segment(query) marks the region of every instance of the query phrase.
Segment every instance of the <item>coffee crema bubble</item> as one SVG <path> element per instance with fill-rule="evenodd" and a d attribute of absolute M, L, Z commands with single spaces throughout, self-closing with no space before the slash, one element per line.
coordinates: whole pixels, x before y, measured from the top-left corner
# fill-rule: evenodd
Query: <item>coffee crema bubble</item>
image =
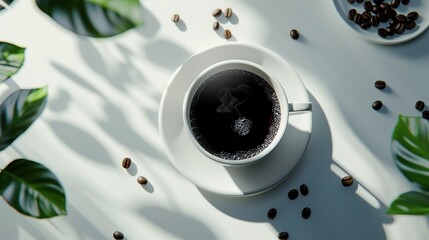
<path fill-rule="evenodd" d="M 219 72 L 212 75 L 207 78 L 196 91 L 191 101 L 189 115 L 191 130 L 197 141 L 206 151 L 213 155 L 222 159 L 235 160 L 240 160 L 249 158 L 258 154 L 271 144 L 279 128 L 281 118 L 279 101 L 273 87 L 263 78 L 257 74 L 243 69 L 231 69 Z"/>

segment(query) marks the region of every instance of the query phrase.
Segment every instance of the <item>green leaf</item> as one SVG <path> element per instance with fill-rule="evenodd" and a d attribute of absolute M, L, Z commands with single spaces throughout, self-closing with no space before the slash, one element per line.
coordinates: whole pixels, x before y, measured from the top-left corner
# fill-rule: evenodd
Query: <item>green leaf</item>
<path fill-rule="evenodd" d="M 10 95 L 0 106 L 0 151 L 6 148 L 24 132 L 26 131 L 42 112 L 46 104 L 47 98 L 47 87 L 42 87 L 42 88 L 23 90 L 19 90 Z"/>
<path fill-rule="evenodd" d="M 18 159 L 11 162 L 5 169 L 0 172 L 0 193 L 7 202 L 20 213 L 37 218 L 49 218 L 67 214 L 66 207 L 66 199 L 64 189 L 55 175 L 46 167 L 36 162 L 24 159 Z"/>
<path fill-rule="evenodd" d="M 25 48 L 19 47 L 15 45 L 8 43 L 4 42 L 0 42 L 0 82 L 4 81 L 5 80 L 13 75 L 20 69 L 24 62 L 25 57 L 24 52 L 25 52 Z"/>
<path fill-rule="evenodd" d="M 429 214 L 429 195 L 425 193 L 421 192 L 414 191 L 410 191 L 402 194 L 392 202 L 387 212 L 389 214 L 397 214 L 418 215 L 425 215 Z"/>
<path fill-rule="evenodd" d="M 4 3 L 4 4 L 9 5 L 15 0 L 0 0 L 1 1 L 5 2 Z M 5 8 L 1 3 L 0 5 L 0 10 L 6 9 Z"/>
<path fill-rule="evenodd" d="M 102 38 L 117 35 L 142 24 L 143 10 L 139 0 L 36 0 L 38 7 L 45 13 L 61 25 L 66 28 L 80 35 Z"/>
<path fill-rule="evenodd" d="M 393 157 L 398 168 L 409 180 L 418 184 L 422 189 L 429 189 L 429 120 L 419 117 L 407 117 L 400 115 L 393 133 L 391 149 Z"/>

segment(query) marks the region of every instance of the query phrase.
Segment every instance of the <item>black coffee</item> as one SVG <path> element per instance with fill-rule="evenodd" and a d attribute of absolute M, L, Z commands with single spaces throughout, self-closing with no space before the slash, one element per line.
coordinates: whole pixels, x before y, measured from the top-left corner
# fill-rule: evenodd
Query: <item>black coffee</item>
<path fill-rule="evenodd" d="M 245 70 L 237 69 L 232 69 L 219 72 L 209 77 L 197 90 L 192 100 L 190 108 L 190 123 L 193 134 L 199 143 L 205 150 L 214 155 L 223 159 L 236 160 L 249 158 L 258 154 L 270 144 L 274 138 L 278 130 L 280 122 L 280 106 L 276 93 L 270 84 L 257 74 Z"/>

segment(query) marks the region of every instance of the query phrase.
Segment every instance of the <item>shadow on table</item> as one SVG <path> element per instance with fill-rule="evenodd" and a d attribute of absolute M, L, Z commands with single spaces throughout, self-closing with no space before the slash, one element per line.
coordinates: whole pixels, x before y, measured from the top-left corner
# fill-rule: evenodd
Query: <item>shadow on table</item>
<path fill-rule="evenodd" d="M 301 164 L 287 181 L 271 191 L 256 196 L 242 197 L 233 197 L 218 195 L 199 189 L 204 197 L 215 207 L 229 216 L 249 222 L 266 222 L 271 224 L 277 233 L 287 231 L 293 239 L 307 240 L 322 239 L 341 239 L 358 240 L 370 238 L 380 240 L 387 239 L 382 224 L 393 223 L 393 218 L 385 214 L 386 208 L 382 203 L 375 199 L 377 206 L 373 206 L 364 200 L 356 193 L 358 188 L 363 187 L 355 183 L 349 187 L 342 186 L 341 181 L 342 176 L 339 176 L 332 171 L 333 168 L 340 168 L 334 161 L 332 154 L 332 142 L 329 124 L 318 102 L 312 97 L 313 107 L 313 131 L 309 146 L 303 157 Z M 307 184 L 310 193 L 306 196 L 300 195 L 296 200 L 290 200 L 287 193 L 292 189 L 298 189 L 302 183 Z M 304 220 L 301 216 L 301 212 L 304 207 L 309 207 L 312 211 L 310 218 Z M 276 208 L 278 212 L 276 217 L 272 220 L 267 219 L 267 213 L 270 208 Z"/>

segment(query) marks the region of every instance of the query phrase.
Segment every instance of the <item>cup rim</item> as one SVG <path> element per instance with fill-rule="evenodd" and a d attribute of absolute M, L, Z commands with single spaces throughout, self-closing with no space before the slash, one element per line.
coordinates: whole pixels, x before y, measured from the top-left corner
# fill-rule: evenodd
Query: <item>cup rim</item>
<path fill-rule="evenodd" d="M 224 165 L 229 166 L 245 166 L 256 162 L 262 159 L 275 148 L 283 137 L 288 124 L 289 110 L 289 106 L 286 94 L 278 79 L 271 75 L 265 68 L 258 64 L 245 60 L 234 59 L 236 60 L 228 60 L 219 62 L 212 65 L 203 70 L 200 74 L 197 75 L 186 92 L 182 106 L 182 116 L 185 128 L 192 142 L 198 149 L 198 150 L 211 159 Z M 244 70 L 250 71 L 260 76 L 272 86 L 276 94 L 279 101 L 281 115 L 280 116 L 280 124 L 275 136 L 268 146 L 264 148 L 261 152 L 251 157 L 238 160 L 222 158 L 210 153 L 202 146 L 200 144 L 193 133 L 190 124 L 190 106 L 193 98 L 192 97 L 209 76 L 225 70 L 236 69 L 243 69 L 243 66 L 246 66 Z M 242 66 L 242 68 L 236 67 L 238 66 Z"/>

